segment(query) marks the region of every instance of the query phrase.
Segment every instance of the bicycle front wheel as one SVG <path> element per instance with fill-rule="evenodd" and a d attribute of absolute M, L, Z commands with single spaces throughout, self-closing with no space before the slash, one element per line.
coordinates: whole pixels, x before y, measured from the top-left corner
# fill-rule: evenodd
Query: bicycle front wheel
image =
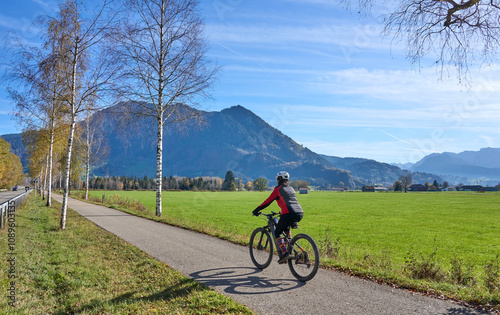
<path fill-rule="evenodd" d="M 262 269 L 267 268 L 272 261 L 273 249 L 273 244 L 272 239 L 270 233 L 266 229 L 261 227 L 254 230 L 251 236 L 249 248 L 252 261 L 257 268 Z"/>
<path fill-rule="evenodd" d="M 316 274 L 319 267 L 319 250 L 314 240 L 308 234 L 298 234 L 291 239 L 290 245 L 292 258 L 288 262 L 290 270 L 294 276 L 300 281 L 310 281 Z"/>

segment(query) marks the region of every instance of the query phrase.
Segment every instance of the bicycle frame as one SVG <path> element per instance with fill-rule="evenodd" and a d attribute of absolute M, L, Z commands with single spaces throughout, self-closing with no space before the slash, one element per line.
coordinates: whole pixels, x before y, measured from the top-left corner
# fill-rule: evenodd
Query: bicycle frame
<path fill-rule="evenodd" d="M 271 214 L 262 214 L 266 216 L 268 220 L 268 224 L 262 228 L 268 229 L 272 236 L 276 251 L 277 251 L 279 255 L 281 255 L 275 232 L 276 230 L 276 226 L 277 222 L 275 220 L 275 216 L 280 216 L 280 213 L 277 213 L 271 210 Z M 292 237 L 290 227 L 288 227 L 288 229 L 284 231 L 282 236 L 283 236 L 287 245 L 287 247 Z"/>

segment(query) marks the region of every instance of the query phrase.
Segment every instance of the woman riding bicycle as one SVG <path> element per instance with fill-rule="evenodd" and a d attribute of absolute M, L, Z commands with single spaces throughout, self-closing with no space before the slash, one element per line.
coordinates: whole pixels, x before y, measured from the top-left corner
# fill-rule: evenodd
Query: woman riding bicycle
<path fill-rule="evenodd" d="M 275 200 L 276 200 L 281 210 L 281 215 L 278 224 L 277 224 L 275 233 L 277 242 L 280 248 L 280 258 L 278 262 L 281 264 L 290 259 L 290 254 L 287 250 L 284 239 L 281 235 L 286 230 L 295 222 L 299 222 L 303 216 L 303 210 L 296 198 L 295 190 L 288 184 L 289 180 L 289 174 L 285 171 L 280 171 L 277 175 L 277 179 L 278 185 L 264 202 L 253 211 L 253 215 L 259 215 L 259 212 L 267 207 Z"/>

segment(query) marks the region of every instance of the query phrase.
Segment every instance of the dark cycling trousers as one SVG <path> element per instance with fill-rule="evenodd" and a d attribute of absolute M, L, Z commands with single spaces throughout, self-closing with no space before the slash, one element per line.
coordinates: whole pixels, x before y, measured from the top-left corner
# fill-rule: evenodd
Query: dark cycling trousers
<path fill-rule="evenodd" d="M 303 217 L 303 213 L 289 213 L 281 215 L 281 216 L 276 227 L 276 229 L 275 234 L 277 238 L 280 237 L 281 233 L 287 230 L 293 223 L 294 222 L 300 222 Z"/>

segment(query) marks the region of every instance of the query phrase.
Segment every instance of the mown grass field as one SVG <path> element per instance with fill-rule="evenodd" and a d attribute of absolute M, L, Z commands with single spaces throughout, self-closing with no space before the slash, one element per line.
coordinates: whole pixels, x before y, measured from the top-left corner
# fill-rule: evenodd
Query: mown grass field
<path fill-rule="evenodd" d="M 379 280 L 427 292 L 435 292 L 472 303 L 498 305 L 500 286 L 500 194 L 460 193 L 437 192 L 431 193 L 408 193 L 312 192 L 308 195 L 297 195 L 306 213 L 298 231 L 309 234 L 315 238 L 323 254 L 322 260 L 325 265 Z M 255 227 L 265 225 L 264 221 L 251 215 L 251 211 L 268 196 L 269 192 L 163 192 L 163 221 L 214 235 L 239 243 L 247 243 L 251 232 Z M 134 213 L 154 218 L 155 206 L 155 191 L 93 191 L 90 195 L 101 199 L 104 193 L 107 199 L 116 194 L 141 201 L 148 210 Z M 265 210 L 279 211 L 275 203 Z"/>
<path fill-rule="evenodd" d="M 0 252 L 2 258 L 0 262 L 0 314 L 253 314 L 248 309 L 209 288 L 186 277 L 111 234 L 99 228 L 73 211 L 68 210 L 66 231 L 59 231 L 60 205 L 50 208 L 44 206 L 45 202 L 31 194 L 24 206 L 16 211 L 14 232 L 4 229 L 0 230 Z M 8 233 L 15 233 L 15 255 L 11 255 L 8 245 Z M 13 271 L 6 257 L 16 257 Z M 14 292 L 15 302 L 13 306 L 9 305 L 11 293 Z"/>

